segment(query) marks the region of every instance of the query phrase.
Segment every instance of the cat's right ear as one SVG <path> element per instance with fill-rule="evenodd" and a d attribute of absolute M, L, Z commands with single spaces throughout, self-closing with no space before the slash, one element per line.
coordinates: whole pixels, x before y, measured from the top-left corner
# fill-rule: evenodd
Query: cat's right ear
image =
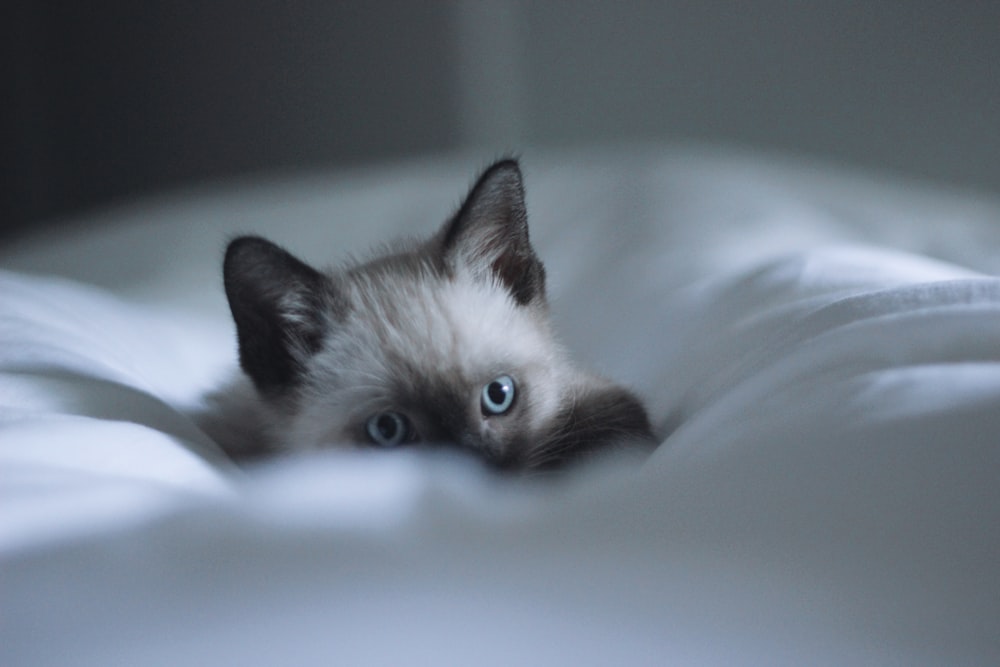
<path fill-rule="evenodd" d="M 454 266 L 461 265 L 471 270 L 474 276 L 494 282 L 504 287 L 518 304 L 545 303 L 545 272 L 529 241 L 525 196 L 520 168 L 516 160 L 504 158 L 487 168 L 473 186 L 457 213 L 445 225 L 440 234 L 440 240 L 446 261 Z"/>
<path fill-rule="evenodd" d="M 325 329 L 323 313 L 324 295 L 329 289 L 328 278 L 271 242 L 259 237 L 245 236 L 234 239 L 227 247 L 223 268 L 225 290 L 236 327 L 240 365 L 262 393 L 274 394 L 295 385 L 304 372 L 306 360 L 319 349 Z"/>

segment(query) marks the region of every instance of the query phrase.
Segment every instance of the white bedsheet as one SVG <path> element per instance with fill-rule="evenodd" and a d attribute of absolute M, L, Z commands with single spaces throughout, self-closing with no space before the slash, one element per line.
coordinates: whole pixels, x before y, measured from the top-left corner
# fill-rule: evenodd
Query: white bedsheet
<path fill-rule="evenodd" d="M 498 480 L 459 460 L 415 455 L 327 454 L 237 472 L 183 412 L 234 363 L 234 345 L 217 273 L 225 238 L 246 230 L 265 234 L 320 264 L 397 233 L 426 234 L 449 213 L 478 164 L 461 158 L 184 193 L 92 215 L 101 224 L 24 240 L 0 253 L 0 633 L 0 663 L 5 665 L 348 664 L 1000 664 L 1000 278 L 1000 202 L 759 155 L 649 149 L 524 157 L 533 240 L 548 269 L 561 333 L 580 358 L 641 391 L 667 438 L 643 466 L 610 462 L 546 485 Z"/>

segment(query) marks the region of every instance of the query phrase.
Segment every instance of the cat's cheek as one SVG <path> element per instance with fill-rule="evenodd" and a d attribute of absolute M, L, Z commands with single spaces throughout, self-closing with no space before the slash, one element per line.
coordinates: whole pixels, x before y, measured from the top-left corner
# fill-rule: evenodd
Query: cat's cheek
<path fill-rule="evenodd" d="M 332 423 L 327 419 L 321 419 L 304 412 L 296 415 L 286 423 L 285 427 L 279 437 L 283 440 L 284 444 L 283 450 L 289 452 L 311 452 L 335 449 L 348 449 L 361 445 L 361 434 L 343 424 Z"/>
<path fill-rule="evenodd" d="M 517 409 L 507 418 L 515 424 L 524 437 L 534 434 L 540 435 L 548 429 L 553 420 L 557 418 L 572 393 L 570 389 L 572 382 L 561 374 L 547 369 L 541 369 L 529 375 L 523 383 L 523 387 L 519 395 Z"/>

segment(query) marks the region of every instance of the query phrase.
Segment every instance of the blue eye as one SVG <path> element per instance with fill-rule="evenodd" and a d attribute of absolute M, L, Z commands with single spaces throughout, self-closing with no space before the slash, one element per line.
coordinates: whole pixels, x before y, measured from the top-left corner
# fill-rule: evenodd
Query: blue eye
<path fill-rule="evenodd" d="M 507 375 L 503 375 L 496 378 L 482 388 L 481 405 L 484 416 L 505 414 L 511 407 L 515 397 L 515 387 L 513 379 Z"/>
<path fill-rule="evenodd" d="M 397 412 L 387 411 L 371 416 L 366 423 L 366 432 L 373 443 L 382 447 L 395 447 L 405 442 L 409 439 L 411 432 L 409 420 L 403 415 Z"/>

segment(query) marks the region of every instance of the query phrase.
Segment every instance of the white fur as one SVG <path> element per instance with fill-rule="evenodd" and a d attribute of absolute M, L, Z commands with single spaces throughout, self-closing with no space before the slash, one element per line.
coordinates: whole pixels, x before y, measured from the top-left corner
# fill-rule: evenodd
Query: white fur
<path fill-rule="evenodd" d="M 496 284 L 477 279 L 463 269 L 451 279 L 423 276 L 418 280 L 380 276 L 377 284 L 360 275 L 348 283 L 348 298 L 355 306 L 345 321 L 331 322 L 331 332 L 323 350 L 313 357 L 306 386 L 298 409 L 281 431 L 286 448 L 318 448 L 355 439 L 366 418 L 380 411 L 398 409 L 391 401 L 399 379 L 401 358 L 423 370 L 427 382 L 464 383 L 468 404 L 454 407 L 478 415 L 481 388 L 499 375 L 512 374 L 518 386 L 519 398 L 530 401 L 517 412 L 533 431 L 552 418 L 560 406 L 573 377 L 561 348 L 554 342 L 545 317 L 514 302 L 507 291 Z M 498 439 L 503 417 L 482 420 L 481 436 L 488 441 Z M 419 423 L 420 415 L 407 415 Z"/>

